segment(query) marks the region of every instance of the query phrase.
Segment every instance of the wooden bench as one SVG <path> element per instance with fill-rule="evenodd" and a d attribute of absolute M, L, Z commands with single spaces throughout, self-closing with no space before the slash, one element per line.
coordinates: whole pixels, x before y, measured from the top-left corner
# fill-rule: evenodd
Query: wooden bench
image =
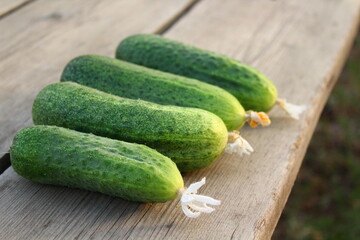
<path fill-rule="evenodd" d="M 130 1 L 66 0 L 51 1 L 45 0 L 3 0 L 0 7 L 0 111 L 0 153 L 8 152 L 14 134 L 23 127 L 32 125 L 31 116 L 32 101 L 39 90 L 48 84 L 58 81 L 64 65 L 72 58 L 82 54 L 94 54 L 114 56 L 114 50 L 121 39 L 136 33 L 156 33 L 207 49 L 225 54 L 258 68 L 276 83 L 281 96 L 294 103 L 305 104 L 308 108 L 299 121 L 292 120 L 277 108 L 270 112 L 273 123 L 270 127 L 262 129 L 243 129 L 242 134 L 256 149 L 251 156 L 241 157 L 224 154 L 217 162 L 205 169 L 184 175 L 186 185 L 207 176 L 207 183 L 200 191 L 223 202 L 214 213 L 195 219 L 188 219 L 181 213 L 178 200 L 162 204 L 141 204 L 86 191 L 42 185 L 30 182 L 15 174 L 10 166 L 0 177 L 0 239 L 270 239 L 290 192 L 322 109 L 343 65 L 357 30 L 359 18 L 360 1 L 356 0 L 301 0 L 253 0 L 181 0 L 134 0 Z M 1 162 L 6 165 L 6 155 Z"/>

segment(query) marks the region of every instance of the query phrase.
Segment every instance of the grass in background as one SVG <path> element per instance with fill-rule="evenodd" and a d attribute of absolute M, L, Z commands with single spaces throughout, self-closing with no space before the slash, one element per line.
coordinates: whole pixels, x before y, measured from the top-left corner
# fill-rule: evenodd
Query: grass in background
<path fill-rule="evenodd" d="M 325 107 L 312 139 L 292 192 L 273 236 L 274 240 L 292 239 L 297 240 L 360 240 L 360 36 L 359 34 L 344 69 Z"/>

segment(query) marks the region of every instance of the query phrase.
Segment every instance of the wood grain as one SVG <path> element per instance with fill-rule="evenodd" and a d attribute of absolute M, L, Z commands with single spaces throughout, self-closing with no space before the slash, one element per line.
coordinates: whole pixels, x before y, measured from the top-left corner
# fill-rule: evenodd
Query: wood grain
<path fill-rule="evenodd" d="M 0 5 L 0 18 L 5 15 L 25 5 L 34 0 L 1 0 Z"/>
<path fill-rule="evenodd" d="M 257 67 L 271 78 L 278 87 L 280 95 L 292 102 L 306 104 L 309 109 L 299 121 L 292 121 L 276 108 L 271 113 L 273 125 L 264 129 L 245 129 L 241 131 L 257 151 L 252 155 L 241 158 L 225 154 L 214 164 L 202 170 L 184 175 L 186 185 L 198 180 L 207 175 L 207 184 L 201 189 L 203 193 L 222 200 L 222 204 L 214 213 L 195 219 L 187 219 L 181 213 L 177 200 L 163 204 L 138 204 L 90 192 L 36 184 L 19 177 L 10 167 L 0 178 L 0 239 L 90 239 L 269 239 L 289 194 L 320 113 L 345 60 L 357 29 L 359 17 L 360 0 L 320 0 L 316 1 L 280 0 L 273 1 L 263 0 L 209 0 L 201 1 L 178 22 L 166 32 L 166 36 L 225 54 Z M 59 71 L 64 60 L 41 59 L 51 53 L 61 57 L 65 49 L 64 57 L 68 59 L 73 55 L 68 52 L 72 49 L 79 54 L 89 50 L 96 51 L 99 47 L 104 55 L 112 55 L 115 47 L 110 39 L 105 50 L 97 37 L 105 33 L 90 34 L 92 27 L 78 27 L 72 31 L 77 18 L 65 22 L 62 31 L 67 31 L 68 38 L 56 32 L 45 36 L 47 45 L 37 43 L 24 33 L 34 45 L 31 49 L 21 48 L 21 53 L 16 49 L 4 55 L 0 51 L 0 59 L 8 58 L 13 61 L 0 70 L 20 81 L 3 84 L 0 89 L 13 89 L 18 97 L 13 99 L 19 108 L 26 101 L 31 101 L 33 95 L 26 95 L 26 90 L 42 77 L 47 77 L 43 84 L 50 83 Z M 26 74 L 15 70 L 20 66 L 27 66 L 30 60 L 36 67 L 30 79 Z M 76 41 L 82 35 L 95 42 Z M 16 111 L 18 117 L 27 110 L 28 106 Z M 21 64 L 20 56 L 26 59 L 27 64 Z M 58 27 L 46 22 L 50 29 Z M 14 129 L 24 126 L 25 120 Z M 0 94 L 0 102 L 5 101 Z M 129 26 L 129 32 L 135 26 Z M 18 90 L 19 83 L 23 84 Z"/>
<path fill-rule="evenodd" d="M 185 9 L 195 1 L 191 0 L 173 1 L 161 0 L 152 1 L 150 5 L 147 0 L 125 1 L 110 1 L 90 0 L 85 2 L 81 0 L 66 0 L 56 1 L 38 0 L 6 17 L 0 21 L 0 29 L 5 29 L 0 36 L 0 110 L 2 114 L 0 118 L 0 157 L 9 149 L 13 137 L 17 131 L 26 126 L 31 125 L 31 108 L 33 100 L 38 91 L 47 84 L 59 81 L 62 69 L 68 61 L 77 56 L 84 54 L 93 54 L 114 56 L 114 50 L 121 39 L 129 35 L 137 33 L 154 32 L 162 29 L 166 26 Z"/>

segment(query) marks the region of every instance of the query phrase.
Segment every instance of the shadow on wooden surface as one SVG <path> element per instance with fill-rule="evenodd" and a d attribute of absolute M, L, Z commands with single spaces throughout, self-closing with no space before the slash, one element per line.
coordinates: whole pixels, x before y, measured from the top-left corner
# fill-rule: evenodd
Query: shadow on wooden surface
<path fill-rule="evenodd" d="M 11 165 L 10 160 L 10 155 L 11 154 L 7 153 L 1 157 L 0 160 L 0 174 L 1 174 Z"/>

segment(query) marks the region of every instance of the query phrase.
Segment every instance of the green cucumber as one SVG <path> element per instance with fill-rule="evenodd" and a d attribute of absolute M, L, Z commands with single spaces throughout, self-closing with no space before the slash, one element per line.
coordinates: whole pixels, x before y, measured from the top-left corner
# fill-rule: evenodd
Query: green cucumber
<path fill-rule="evenodd" d="M 122 97 L 134 99 L 140 99 L 164 105 L 170 105 L 200 108 L 211 112 L 217 115 L 223 120 L 229 131 L 241 128 L 245 122 L 245 111 L 236 98 L 226 91 L 220 88 L 200 81 L 162 72 L 119 60 L 101 56 L 86 55 L 78 57 L 69 62 L 62 73 L 61 81 L 71 81 Z"/>
<path fill-rule="evenodd" d="M 78 188 L 103 193 L 133 201 L 148 202 L 163 202 L 174 199 L 178 196 L 178 191 L 184 187 L 182 177 L 176 166 L 171 160 L 152 149 L 143 145 L 124 142 L 53 126 L 33 126 L 21 130 L 15 137 L 10 152 L 12 166 L 17 173 L 25 178 L 39 183 L 57 185 Z"/>
<path fill-rule="evenodd" d="M 223 151 L 226 145 L 228 136 L 226 127 L 221 119 L 212 113 L 200 109 L 171 106 L 165 106 L 140 100 L 123 98 L 71 82 L 60 82 L 45 87 L 37 96 L 33 105 L 33 122 L 38 125 L 54 125 L 130 142 L 142 143 L 157 150 L 174 161 L 181 171 L 189 171 L 202 168 L 213 162 Z"/>
<path fill-rule="evenodd" d="M 124 39 L 119 45 L 116 51 L 116 58 L 155 69 L 196 79 L 218 86 L 226 90 L 235 96 L 246 110 L 262 111 L 267 112 L 273 107 L 277 99 L 277 90 L 273 83 L 264 75 L 254 68 L 243 64 L 226 56 L 215 53 L 188 45 L 156 35 L 146 34 L 139 34 Z"/>
<path fill-rule="evenodd" d="M 102 193 L 132 201 L 145 202 L 165 202 L 180 197 L 182 209 L 185 215 L 192 218 L 196 218 L 202 213 L 210 213 L 215 210 L 207 205 L 219 205 L 221 202 L 210 197 L 197 194 L 198 189 L 205 184 L 205 178 L 185 188 L 182 177 L 174 162 L 152 149 L 144 145 L 129 143 L 79 132 L 55 126 L 34 126 L 23 129 L 15 135 L 10 152 L 11 162 L 14 169 L 19 175 L 35 182 L 83 189 Z"/>

